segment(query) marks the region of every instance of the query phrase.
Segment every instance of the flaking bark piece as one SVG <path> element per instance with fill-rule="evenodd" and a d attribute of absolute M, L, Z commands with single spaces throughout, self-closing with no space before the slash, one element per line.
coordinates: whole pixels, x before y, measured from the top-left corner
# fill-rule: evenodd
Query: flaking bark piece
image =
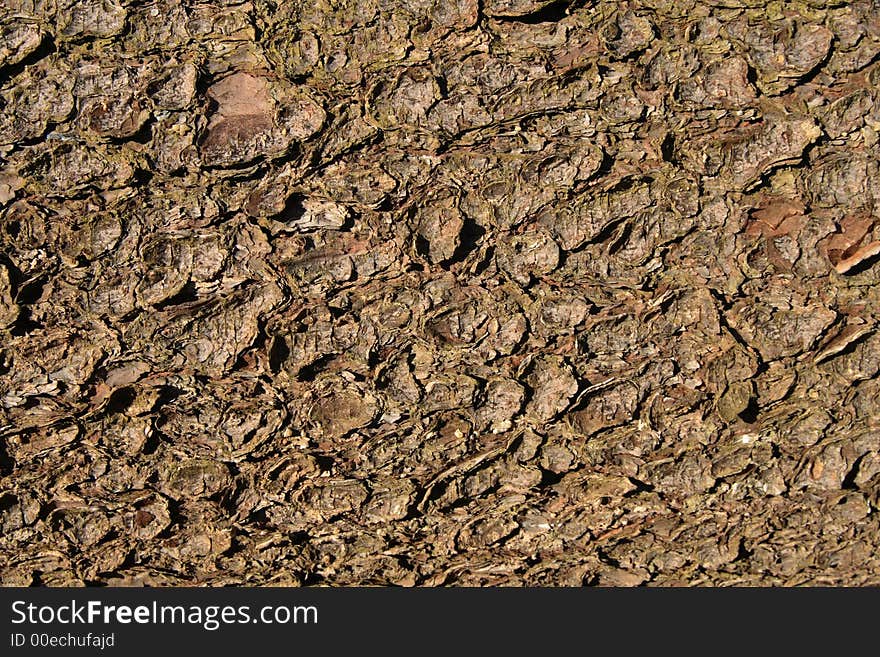
<path fill-rule="evenodd" d="M 178 64 L 172 60 L 166 67 L 166 78 L 151 85 L 150 94 L 151 99 L 157 108 L 164 110 L 183 110 L 189 107 L 195 97 L 198 78 L 198 69 L 193 61 L 185 61 Z"/>
<path fill-rule="evenodd" d="M 13 66 L 21 61 L 39 47 L 43 39 L 43 33 L 38 25 L 21 22 L 14 22 L 0 26 L 0 42 L 3 46 L 0 50 L 0 70 L 7 66 Z"/>
<path fill-rule="evenodd" d="M 371 91 L 373 111 L 373 119 L 379 127 L 386 130 L 420 127 L 426 125 L 428 112 L 440 97 L 440 89 L 436 80 L 427 68 L 413 67 L 405 70 L 392 83 L 380 81 Z"/>
<path fill-rule="evenodd" d="M 427 255 L 431 262 L 437 264 L 446 262 L 453 258 L 462 243 L 462 230 L 465 223 L 465 219 L 459 207 L 457 196 L 451 192 L 437 194 L 418 209 L 416 218 L 417 248 L 423 243 L 427 245 Z"/>
<path fill-rule="evenodd" d="M 314 401 L 309 412 L 309 419 L 315 423 L 322 436 L 332 439 L 342 438 L 354 430 L 365 427 L 373 421 L 379 412 L 379 404 L 375 396 L 345 381 L 342 377 L 333 376 L 324 379 L 324 385 L 332 386 Z"/>
<path fill-rule="evenodd" d="M 566 409 L 572 399 L 577 394 L 579 387 L 572 368 L 561 357 L 543 356 L 536 360 L 530 372 L 526 378 L 526 382 L 532 392 L 531 399 L 526 408 L 527 413 L 540 422 L 548 421 Z"/>
<path fill-rule="evenodd" d="M 270 189 L 260 194 L 252 194 L 248 201 L 247 211 L 253 216 L 266 217 L 261 223 L 275 235 L 294 232 L 305 232 L 329 230 L 340 230 L 348 223 L 351 213 L 348 207 L 332 200 L 315 197 L 304 197 L 299 194 L 293 194 L 284 201 L 279 191 Z"/>
<path fill-rule="evenodd" d="M 550 5 L 554 4 L 555 0 L 488 0 L 483 7 L 483 11 L 489 16 L 507 18 L 527 16 L 533 14 Z"/>
<path fill-rule="evenodd" d="M 651 202 L 650 188 L 644 184 L 620 184 L 621 188 L 584 194 L 568 207 L 560 207 L 553 212 L 540 216 L 540 222 L 556 239 L 563 250 L 568 251 L 578 249 L 586 243 L 605 237 L 613 226 L 619 225 L 623 220 L 633 217 L 650 206 Z"/>
<path fill-rule="evenodd" d="M 559 247 L 553 239 L 543 230 L 533 230 L 503 238 L 500 242 L 496 256 L 499 267 L 521 286 L 528 286 L 537 277 L 549 274 L 556 269 L 559 264 L 561 255 Z"/>
<path fill-rule="evenodd" d="M 860 264 L 880 254 L 880 241 L 873 241 L 858 249 L 850 256 L 842 259 L 835 264 L 835 269 L 839 274 L 843 274 Z"/>
<path fill-rule="evenodd" d="M 77 97 L 77 106 L 76 124 L 83 135 L 87 138 L 121 139 L 131 137 L 139 131 L 150 115 L 151 105 L 142 91 L 154 62 L 148 61 L 135 68 L 121 61 L 107 66 L 100 62 L 84 62 L 77 67 L 75 93 Z"/>
<path fill-rule="evenodd" d="M 650 20 L 632 11 L 624 11 L 618 17 L 607 36 L 611 51 L 619 58 L 626 58 L 648 47 L 654 38 L 654 27 Z"/>
<path fill-rule="evenodd" d="M 91 189 L 111 190 L 121 188 L 131 181 L 135 172 L 133 151 L 115 146 L 96 145 L 92 147 L 73 141 L 47 142 L 20 154 L 23 161 L 14 162 L 19 172 L 28 182 L 26 187 L 30 192 L 42 195 L 60 197 L 73 197 L 82 194 Z"/>
<path fill-rule="evenodd" d="M 364 514 L 368 523 L 386 523 L 402 519 L 408 515 L 416 497 L 416 487 L 409 481 L 405 479 L 388 478 L 378 481 L 371 485 L 371 496 L 364 506 Z"/>
<path fill-rule="evenodd" d="M 640 394 L 638 388 L 630 383 L 625 382 L 604 387 L 589 395 L 579 405 L 584 407 L 567 413 L 566 417 L 573 429 L 580 435 L 589 436 L 603 429 L 625 424 L 632 420 L 637 410 L 640 399 Z"/>
<path fill-rule="evenodd" d="M 496 434 L 505 432 L 512 428 L 515 416 L 520 413 L 525 397 L 524 387 L 512 379 L 495 379 L 487 383 L 484 393 L 485 402 L 477 411 L 478 421 L 487 426 L 491 432 Z"/>
<path fill-rule="evenodd" d="M 192 459 L 183 462 L 176 466 L 167 476 L 167 480 L 164 488 L 168 495 L 176 500 L 207 498 L 214 496 L 230 486 L 232 480 L 227 466 L 221 462 L 204 459 Z"/>
<path fill-rule="evenodd" d="M 0 328 L 5 329 L 14 323 L 18 317 L 20 312 L 18 305 L 14 302 L 12 286 L 10 282 L 9 269 L 4 265 L 0 263 Z"/>
<path fill-rule="evenodd" d="M 822 131 L 813 119 L 806 117 L 788 117 L 768 115 L 762 123 L 733 136 L 725 145 L 725 163 L 721 171 L 723 178 L 729 180 L 736 189 L 747 189 L 760 179 L 762 175 L 783 164 L 793 162 L 800 158 L 805 148 L 817 139 Z"/>
<path fill-rule="evenodd" d="M 353 479 L 320 479 L 312 482 L 305 488 L 300 497 L 300 503 L 306 516 L 317 521 L 322 521 L 359 510 L 370 496 L 363 483 Z"/>
<path fill-rule="evenodd" d="M 16 192 L 24 187 L 25 180 L 17 175 L 11 170 L 0 170 L 0 209 L 15 199 Z"/>
<path fill-rule="evenodd" d="M 261 154 L 273 128 L 275 107 L 269 93 L 268 80 L 246 73 L 235 73 L 214 84 L 208 91 L 208 96 L 217 106 L 207 127 L 206 134 L 200 145 L 205 164 L 212 165 L 246 162 Z"/>
<path fill-rule="evenodd" d="M 740 301 L 728 312 L 728 321 L 750 345 L 757 349 L 766 361 L 771 361 L 787 356 L 794 356 L 809 348 L 835 320 L 837 315 L 834 311 L 819 304 L 799 305 L 775 308 L 769 304 L 760 302 Z"/>
<path fill-rule="evenodd" d="M 56 36 L 62 39 L 105 38 L 120 34 L 126 26 L 127 10 L 123 6 L 111 0 L 70 0 L 59 3 L 56 20 Z"/>
<path fill-rule="evenodd" d="M 749 60 L 758 72 L 757 85 L 766 94 L 778 94 L 795 84 L 797 79 L 810 73 L 825 59 L 831 47 L 834 34 L 826 27 L 791 18 L 778 21 L 763 21 L 755 23 L 744 18 L 731 23 L 726 29 L 735 38 L 745 43 Z"/>
<path fill-rule="evenodd" d="M 325 229 L 338 230 L 344 226 L 350 214 L 346 207 L 331 200 L 316 198 L 306 198 L 301 201 L 303 213 L 291 222 L 300 230 L 321 230 Z"/>
<path fill-rule="evenodd" d="M 845 213 L 856 215 L 871 213 L 880 199 L 880 160 L 871 153 L 846 149 L 840 150 L 836 149 L 822 156 L 803 178 L 804 192 L 814 205 L 826 208 L 843 208 Z"/>
<path fill-rule="evenodd" d="M 324 111 L 311 99 L 290 89 L 286 91 L 276 83 L 274 91 L 282 96 L 279 102 L 274 98 L 268 77 L 246 72 L 235 72 L 214 83 L 206 93 L 213 103 L 213 108 L 207 128 L 199 147 L 204 166 L 228 166 L 245 164 L 264 156 L 274 157 L 283 154 L 292 143 L 309 138 L 319 130 L 325 119 Z"/>
<path fill-rule="evenodd" d="M 133 507 L 124 514 L 122 522 L 125 529 L 141 540 L 151 540 L 155 538 L 171 525 L 171 519 L 167 500 L 159 495 L 155 494 L 149 494 L 133 504 Z"/>
<path fill-rule="evenodd" d="M 742 108 L 753 104 L 758 96 L 749 79 L 749 66 L 743 58 L 735 56 L 727 56 L 717 62 L 713 63 L 695 75 L 681 82 L 678 94 L 681 100 L 708 108 Z"/>
<path fill-rule="evenodd" d="M 745 231 L 746 235 L 759 235 L 770 238 L 791 234 L 797 230 L 804 219 L 805 206 L 797 199 L 777 198 L 779 199 L 767 199 L 757 208 L 751 212 Z"/>
<path fill-rule="evenodd" d="M 839 354 L 861 339 L 875 331 L 875 325 L 861 322 L 863 321 L 855 320 L 820 344 L 813 357 L 813 362 L 817 364 L 830 359 Z"/>
<path fill-rule="evenodd" d="M 719 414 L 725 422 L 732 422 L 748 409 L 754 397 L 754 387 L 752 383 L 747 381 L 739 381 L 730 384 L 720 397 L 716 400 L 716 407 Z"/>
<path fill-rule="evenodd" d="M 865 239 L 874 228 L 876 221 L 874 216 L 867 214 L 851 214 L 844 217 L 839 223 L 839 231 L 827 237 L 819 243 L 819 248 L 825 255 L 839 274 L 843 274 L 864 261 L 880 253 L 877 240 L 865 243 Z"/>

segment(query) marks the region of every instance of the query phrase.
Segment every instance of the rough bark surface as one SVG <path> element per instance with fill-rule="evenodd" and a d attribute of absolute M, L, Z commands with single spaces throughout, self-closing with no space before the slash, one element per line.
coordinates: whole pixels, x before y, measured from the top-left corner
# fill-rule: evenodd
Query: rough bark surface
<path fill-rule="evenodd" d="M 880 10 L 875 3 L 728 1 L 369 0 L 265 1 L 6 0 L 0 10 L 0 582 L 6 585 L 266 585 L 709 585 L 880 584 L 880 334 L 876 331 L 880 302 Z"/>

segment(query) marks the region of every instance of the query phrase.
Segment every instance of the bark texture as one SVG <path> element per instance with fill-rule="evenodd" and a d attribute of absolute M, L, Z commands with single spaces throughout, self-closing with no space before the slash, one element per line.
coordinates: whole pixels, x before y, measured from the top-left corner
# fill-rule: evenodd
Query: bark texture
<path fill-rule="evenodd" d="M 6 0 L 0 12 L 0 582 L 6 585 L 352 585 L 880 585 L 880 333 L 880 269 L 880 10 L 875 2 L 430 0 L 218 1 Z"/>

